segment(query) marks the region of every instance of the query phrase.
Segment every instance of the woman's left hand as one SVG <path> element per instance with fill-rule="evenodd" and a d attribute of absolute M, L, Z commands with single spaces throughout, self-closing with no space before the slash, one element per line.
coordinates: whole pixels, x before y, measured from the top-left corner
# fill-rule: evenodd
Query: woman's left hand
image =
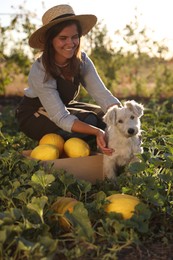
<path fill-rule="evenodd" d="M 97 133 L 96 138 L 97 144 L 98 146 L 104 154 L 108 155 L 112 155 L 112 154 L 114 150 L 112 148 L 108 148 L 106 144 L 106 136 L 105 131 L 104 131 L 100 129 L 99 129 Z"/>

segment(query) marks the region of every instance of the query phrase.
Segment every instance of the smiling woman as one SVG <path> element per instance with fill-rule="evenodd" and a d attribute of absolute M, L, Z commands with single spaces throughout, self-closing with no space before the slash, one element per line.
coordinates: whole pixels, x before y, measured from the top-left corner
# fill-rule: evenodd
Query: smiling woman
<path fill-rule="evenodd" d="M 67 63 L 66 60 L 72 58 L 75 52 L 79 45 L 80 38 L 79 38 L 80 36 L 78 32 L 81 30 L 77 28 L 77 24 L 74 24 L 72 21 L 72 24 L 67 27 L 64 28 L 58 35 L 53 38 L 52 43 L 53 46 L 55 50 L 55 60 L 57 65 L 61 67 L 67 66 L 68 65 L 68 61 Z M 56 55 L 57 53 L 60 55 Z"/>
<path fill-rule="evenodd" d="M 87 34 L 93 28 L 97 21 L 96 15 L 90 14 L 76 15 L 70 5 L 59 5 L 51 8 L 45 12 L 42 18 L 43 25 L 32 34 L 29 40 L 30 47 L 41 50 L 42 54 L 34 63 L 31 68 L 29 75 L 29 86 L 25 91 L 23 100 L 17 109 L 16 114 L 19 124 L 20 130 L 32 139 L 39 140 L 46 134 L 51 133 L 55 133 L 61 135 L 66 140 L 72 137 L 78 137 L 87 140 L 95 138 L 97 145 L 104 153 L 111 154 L 113 149 L 106 147 L 105 123 L 101 120 L 104 114 L 111 105 L 120 105 L 119 101 L 106 87 L 100 78 L 93 63 L 84 51 L 81 51 L 80 47 L 81 37 Z M 75 100 L 80 90 L 80 86 L 83 86 L 95 101 L 98 105 L 92 104 L 80 103 Z"/>

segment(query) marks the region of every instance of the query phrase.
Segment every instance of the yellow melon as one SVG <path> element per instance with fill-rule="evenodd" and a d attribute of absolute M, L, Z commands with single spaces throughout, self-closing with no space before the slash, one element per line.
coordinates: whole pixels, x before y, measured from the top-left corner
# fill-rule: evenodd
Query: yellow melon
<path fill-rule="evenodd" d="M 109 213 L 110 212 L 120 213 L 124 219 L 130 219 L 133 215 L 135 210 L 136 204 L 137 206 L 140 202 L 140 200 L 136 197 L 130 195 L 124 194 L 114 194 L 112 195 L 107 197 L 106 200 L 107 201 L 109 201 L 109 204 L 105 205 L 104 210 Z"/>
<path fill-rule="evenodd" d="M 56 201 L 55 201 L 51 207 L 51 208 L 54 212 L 59 214 L 58 220 L 60 225 L 66 230 L 69 230 L 71 225 L 67 219 L 64 215 L 68 210 L 70 213 L 73 212 L 74 206 L 79 202 L 76 199 L 68 197 L 58 197 Z"/>
<path fill-rule="evenodd" d="M 59 151 L 59 155 L 61 155 L 63 151 L 64 147 L 64 142 L 65 144 L 64 138 L 63 140 L 62 136 L 59 135 L 54 133 L 50 133 L 45 135 L 40 139 L 39 144 L 40 145 L 47 144 L 51 144 L 57 146 L 57 147 Z"/>
<path fill-rule="evenodd" d="M 82 139 L 73 137 L 73 138 L 68 139 L 65 143 L 64 146 L 64 150 L 67 156 L 72 158 L 79 157 L 89 156 L 90 154 L 90 148 L 88 144 L 83 140 Z"/>
<path fill-rule="evenodd" d="M 59 152 L 58 148 L 54 145 L 48 144 L 42 144 L 44 145 L 39 145 L 34 148 L 31 152 L 30 157 L 38 160 L 53 160 L 59 158 Z"/>

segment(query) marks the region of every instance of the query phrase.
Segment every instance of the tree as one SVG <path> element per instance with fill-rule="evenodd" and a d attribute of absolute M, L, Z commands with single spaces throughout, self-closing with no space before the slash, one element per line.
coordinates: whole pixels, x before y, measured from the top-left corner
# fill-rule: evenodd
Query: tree
<path fill-rule="evenodd" d="M 25 10 L 22 6 L 19 6 L 19 11 L 13 16 L 11 20 L 10 25 L 4 27 L 0 25 L 0 57 L 1 61 L 0 68 L 0 93 L 2 96 L 5 92 L 5 88 L 9 83 L 13 81 L 17 74 L 22 74 L 27 77 L 29 70 L 30 66 L 35 53 L 35 51 L 32 52 L 28 45 L 28 39 L 29 37 L 35 29 L 36 25 L 31 22 L 31 19 L 35 17 L 35 14 Z"/>

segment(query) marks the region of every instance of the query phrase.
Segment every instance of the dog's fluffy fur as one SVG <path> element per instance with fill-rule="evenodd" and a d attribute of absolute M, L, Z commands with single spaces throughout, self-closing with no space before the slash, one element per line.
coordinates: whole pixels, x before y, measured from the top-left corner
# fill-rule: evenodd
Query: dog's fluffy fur
<path fill-rule="evenodd" d="M 143 105 L 136 102 L 134 100 L 130 101 L 126 101 L 123 107 L 113 106 L 109 108 L 107 112 L 103 118 L 103 121 L 107 124 L 106 130 L 108 145 L 109 148 L 113 148 L 115 150 L 112 155 L 104 155 L 103 160 L 103 169 L 105 177 L 109 179 L 116 179 L 117 171 L 119 167 L 125 166 L 131 162 L 136 160 L 135 154 L 142 153 L 143 150 L 141 146 L 141 125 L 140 118 L 143 114 L 144 109 Z"/>

